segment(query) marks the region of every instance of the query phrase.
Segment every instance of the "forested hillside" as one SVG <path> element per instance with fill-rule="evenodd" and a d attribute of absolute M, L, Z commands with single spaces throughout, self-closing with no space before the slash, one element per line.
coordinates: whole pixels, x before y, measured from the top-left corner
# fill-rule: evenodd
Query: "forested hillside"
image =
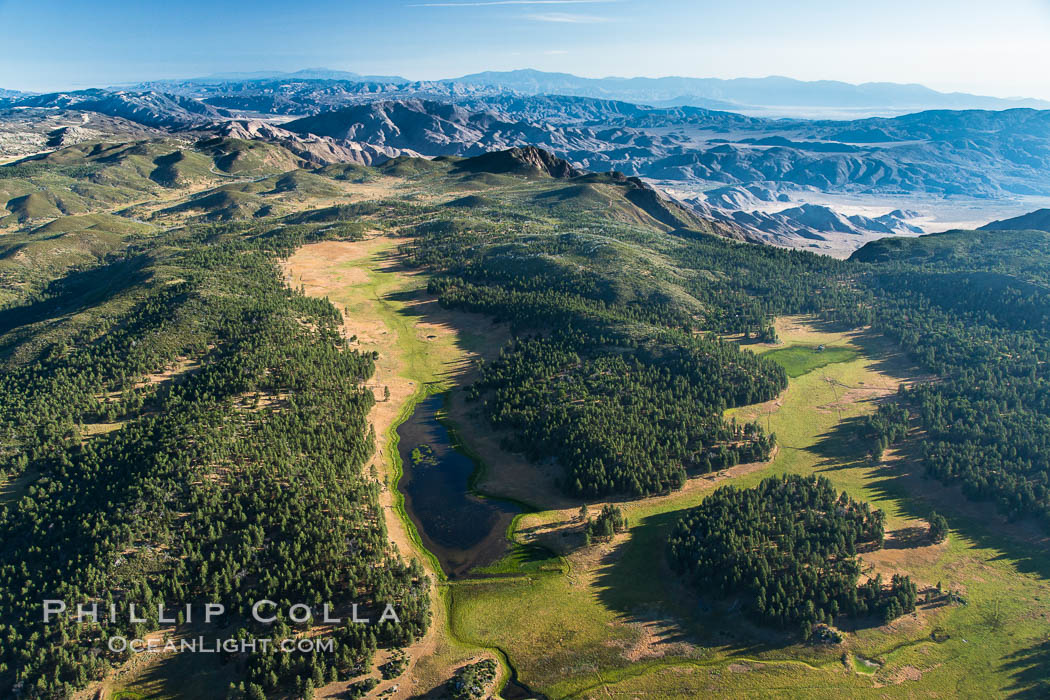
<path fill-rule="evenodd" d="M 877 302 L 865 319 L 897 342 L 939 378 L 902 394 L 902 400 L 913 411 L 926 435 L 921 444 L 927 472 L 949 484 L 959 483 L 969 498 L 994 501 L 1002 512 L 1012 518 L 1034 516 L 1050 525 L 1050 378 L 1047 371 L 1050 330 L 1050 233 L 1031 231 L 949 232 L 910 240 L 879 241 L 864 247 L 852 259 L 869 265 L 857 265 L 858 277 Z"/>
<path fill-rule="evenodd" d="M 372 610 L 393 603 L 401 622 L 367 626 L 346 624 L 331 631 L 338 643 L 335 654 L 276 654 L 273 650 L 230 656 L 247 683 L 273 694 L 349 679 L 371 668 L 375 648 L 407 645 L 427 628 L 429 599 L 421 569 L 392 555 L 377 505 L 378 484 L 360 473 L 374 446 L 364 419 L 373 402 L 372 394 L 356 387 L 372 373 L 372 358 L 352 351 L 337 330 L 341 314 L 328 303 L 307 298 L 284 287 L 276 261 L 304 242 L 322 236 L 354 234 L 347 227 L 226 225 L 188 227 L 144 241 L 99 268 L 68 273 L 22 303 L 0 310 L 0 340 L 8 362 L 0 376 L 0 421 L 4 482 L 16 485 L 0 506 L 0 631 L 4 642 L 0 684 L 31 697 L 60 697 L 101 676 L 107 666 L 128 657 L 104 651 L 106 637 L 136 637 L 159 626 L 157 604 L 224 603 L 233 622 L 223 636 L 285 638 L 298 632 L 286 619 L 272 629 L 249 620 L 248 609 L 255 600 L 310 604 L 317 616 L 326 602 L 341 610 L 352 601 Z M 43 598 L 98 604 L 103 616 L 99 625 L 79 625 L 66 617 L 41 625 Z M 126 608 L 133 601 L 148 622 L 131 624 Z M 114 622 L 106 622 L 110 603 L 122 610 Z"/>

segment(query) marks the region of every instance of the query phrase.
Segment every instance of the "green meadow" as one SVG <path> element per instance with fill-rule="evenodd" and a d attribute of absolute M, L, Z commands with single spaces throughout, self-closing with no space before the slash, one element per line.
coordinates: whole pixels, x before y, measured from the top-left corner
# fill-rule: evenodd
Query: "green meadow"
<path fill-rule="evenodd" d="M 769 351 L 765 355 L 782 366 L 790 378 L 798 378 L 812 371 L 832 364 L 850 361 L 858 355 L 858 351 L 851 347 L 828 347 L 817 345 L 810 345 L 796 344 L 786 348 Z"/>
<path fill-rule="evenodd" d="M 631 523 L 630 532 L 613 543 L 567 554 L 565 572 L 545 571 L 533 561 L 516 570 L 520 551 L 491 569 L 506 576 L 450 584 L 452 634 L 463 643 L 502 649 L 524 683 L 550 697 L 679 697 L 712 694 L 738 698 L 775 689 L 800 697 L 822 697 L 875 690 L 887 697 L 950 695 L 992 696 L 1035 689 L 1042 681 L 1040 666 L 1048 661 L 1049 561 L 995 521 L 973 516 L 958 495 L 932 482 L 937 508 L 947 515 L 953 531 L 947 545 L 892 549 L 871 558 L 881 571 L 907 570 L 922 590 L 938 586 L 960 592 L 966 603 L 928 605 L 886 627 L 873 623 L 849 632 L 841 645 L 803 645 L 791 637 L 751 626 L 728 600 L 704 600 L 688 589 L 666 567 L 663 548 L 669 529 L 683 511 L 698 504 L 716 485 L 700 477 L 701 485 L 676 494 L 621 503 Z M 912 466 L 903 458 L 870 465 L 852 436 L 853 425 L 915 371 L 880 340 L 853 336 L 819 354 L 812 351 L 823 338 L 810 328 L 786 339 L 788 348 L 769 351 L 793 377 L 777 408 L 747 407 L 730 412 L 740 418 L 768 420 L 779 441 L 780 451 L 770 464 L 718 483 L 747 487 L 774 473 L 823 474 L 837 487 L 886 511 L 889 531 L 917 526 L 934 504 L 913 486 Z M 572 517 L 563 510 L 522 516 L 518 532 Z M 955 512 L 945 507 L 945 497 L 961 504 Z"/>

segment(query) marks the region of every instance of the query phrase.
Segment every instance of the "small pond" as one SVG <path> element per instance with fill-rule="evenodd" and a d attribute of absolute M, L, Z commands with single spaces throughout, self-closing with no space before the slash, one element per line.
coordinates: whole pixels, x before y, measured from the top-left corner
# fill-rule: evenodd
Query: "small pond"
<path fill-rule="evenodd" d="M 437 419 L 444 402 L 444 395 L 432 395 L 419 403 L 411 416 L 397 428 L 403 472 L 398 488 L 404 496 L 406 510 L 421 536 L 425 547 L 437 557 L 444 572 L 451 578 L 461 577 L 473 568 L 490 564 L 499 559 L 509 548 L 505 533 L 514 516 L 522 511 L 513 504 L 503 501 L 481 498 L 471 493 L 469 483 L 477 465 L 471 458 L 455 449 L 449 430 Z"/>

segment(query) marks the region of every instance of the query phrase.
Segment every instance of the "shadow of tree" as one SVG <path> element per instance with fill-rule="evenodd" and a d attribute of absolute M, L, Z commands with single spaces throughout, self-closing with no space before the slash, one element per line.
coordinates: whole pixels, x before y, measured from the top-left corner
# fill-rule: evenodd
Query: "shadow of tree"
<path fill-rule="evenodd" d="M 660 653 L 659 648 L 681 643 L 719 646 L 730 654 L 751 655 L 778 650 L 794 641 L 789 632 L 754 628 L 744 617 L 739 605 L 740 600 L 710 598 L 699 593 L 671 569 L 666 560 L 666 541 L 674 525 L 687 509 L 682 509 L 645 516 L 631 528 L 631 537 L 619 543 L 602 557 L 599 563 L 595 586 L 599 600 L 609 609 L 617 613 L 624 624 L 660 623 L 661 633 L 655 653 Z"/>
<path fill-rule="evenodd" d="M 918 547 L 930 543 L 929 528 L 916 526 L 904 528 L 891 532 L 884 542 L 884 549 L 908 549 Z"/>
<path fill-rule="evenodd" d="M 134 693 L 129 697 L 191 697 L 203 700 L 222 700 L 226 698 L 231 680 L 242 679 L 245 669 L 243 663 L 223 661 L 223 654 L 184 652 L 155 656 L 156 661 L 148 665 L 144 671 L 135 676 Z M 224 636 L 204 633 L 204 644 L 213 645 Z"/>
<path fill-rule="evenodd" d="M 1020 650 L 1006 656 L 1005 661 L 1000 668 L 1010 676 L 1011 684 L 1005 689 L 1011 692 L 1011 696 L 1019 698 L 1045 698 L 1050 697 L 1050 638 L 1035 646 Z"/>
<path fill-rule="evenodd" d="M 843 419 L 830 430 L 820 435 L 809 450 L 822 460 L 817 465 L 817 470 L 826 472 L 858 468 L 870 466 L 866 449 L 860 438 L 866 417 L 858 416 Z"/>

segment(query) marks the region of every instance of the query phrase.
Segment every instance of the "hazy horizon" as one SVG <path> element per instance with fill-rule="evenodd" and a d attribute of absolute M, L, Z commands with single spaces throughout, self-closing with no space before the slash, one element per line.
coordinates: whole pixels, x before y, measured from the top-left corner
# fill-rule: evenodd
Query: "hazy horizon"
<path fill-rule="evenodd" d="M 483 68 L 459 74 L 433 77 L 418 77 L 385 71 L 366 72 L 349 67 L 336 68 L 329 66 L 304 66 L 290 69 L 274 68 L 261 68 L 249 70 L 217 70 L 207 74 L 178 76 L 163 78 L 151 78 L 110 83 L 85 85 L 76 89 L 130 86 L 147 82 L 184 81 L 199 79 L 215 79 L 226 75 L 237 76 L 241 75 L 250 80 L 252 75 L 279 74 L 292 75 L 303 72 L 320 71 L 355 73 L 363 77 L 380 77 L 403 78 L 410 81 L 437 81 L 455 79 L 471 75 L 487 73 L 507 73 L 533 71 L 544 73 L 572 75 L 579 78 L 601 80 L 605 79 L 620 80 L 642 79 L 739 80 L 783 79 L 804 82 L 833 82 L 857 86 L 882 84 L 911 85 L 932 89 L 945 94 L 959 93 L 1006 99 L 1038 99 L 1050 102 L 1050 97 L 1042 98 L 1024 94 L 1008 95 L 994 95 L 963 90 L 939 90 L 923 83 L 885 80 L 874 80 L 862 82 L 854 82 L 829 78 L 806 79 L 777 73 L 727 76 L 672 74 L 637 75 L 598 74 L 588 75 L 567 70 L 544 70 L 529 66 L 501 69 Z"/>
<path fill-rule="evenodd" d="M 805 81 L 916 83 L 943 92 L 1050 99 L 1050 75 L 1044 71 L 1046 37 L 1050 35 L 1050 1 L 1010 0 L 991 6 L 984 2 L 933 0 L 921 4 L 890 0 L 876 7 L 847 7 L 823 0 L 803 0 L 788 7 L 771 0 L 745 0 L 730 7 L 710 2 L 618 0 L 337 1 L 323 0 L 294 8 L 274 1 L 213 3 L 191 0 L 172 6 L 153 1 L 109 0 L 73 6 L 54 0 L 0 0 L 0 23 L 7 29 L 0 53 L 0 87 L 37 92 L 206 76 L 214 73 L 297 70 L 317 66 L 366 74 L 400 75 L 413 80 L 447 78 L 489 70 L 534 69 L 582 76 L 731 78 L 783 76 Z"/>

